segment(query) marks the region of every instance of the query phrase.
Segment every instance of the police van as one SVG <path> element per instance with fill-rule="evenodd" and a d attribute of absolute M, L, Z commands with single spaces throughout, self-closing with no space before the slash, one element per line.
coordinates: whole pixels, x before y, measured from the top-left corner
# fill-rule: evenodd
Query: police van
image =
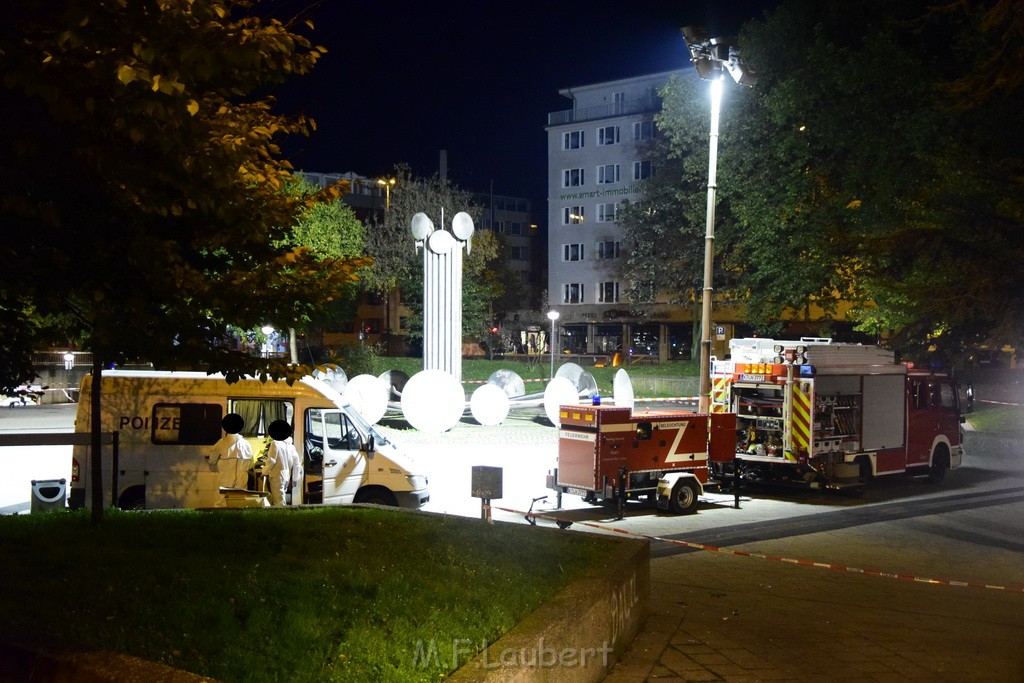
<path fill-rule="evenodd" d="M 223 376 L 192 372 L 130 371 L 109 370 L 102 374 L 101 432 L 117 432 L 116 468 L 112 468 L 115 454 L 104 449 L 101 475 L 103 498 L 127 509 L 199 508 L 231 506 L 231 492 L 220 489 L 218 472 L 209 457 L 213 446 L 223 437 L 221 421 L 228 412 L 241 415 L 245 423 L 240 434 L 249 441 L 257 460 L 270 444 L 267 428 L 276 420 L 284 420 L 294 427 L 292 440 L 303 459 L 303 483 L 292 492 L 292 501 L 330 505 L 366 502 L 419 509 L 429 500 L 426 477 L 416 472 L 412 460 L 357 413 L 330 384 L 311 376 L 296 381 L 290 386 L 283 381 L 244 379 L 229 384 Z M 74 446 L 69 507 L 81 507 L 92 503 L 90 446 Z M 83 378 L 75 425 L 76 432 L 89 432 L 91 427 L 91 376 Z M 254 472 L 247 489 L 258 490 L 258 472 Z"/>

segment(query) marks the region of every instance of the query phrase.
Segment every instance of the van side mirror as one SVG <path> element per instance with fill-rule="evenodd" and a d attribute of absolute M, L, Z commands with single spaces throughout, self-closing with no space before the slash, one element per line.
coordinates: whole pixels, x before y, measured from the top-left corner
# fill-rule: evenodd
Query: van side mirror
<path fill-rule="evenodd" d="M 368 438 L 366 444 L 365 451 L 366 449 L 366 457 L 371 460 L 374 456 L 376 448 L 375 447 L 375 440 L 372 434 Z"/>

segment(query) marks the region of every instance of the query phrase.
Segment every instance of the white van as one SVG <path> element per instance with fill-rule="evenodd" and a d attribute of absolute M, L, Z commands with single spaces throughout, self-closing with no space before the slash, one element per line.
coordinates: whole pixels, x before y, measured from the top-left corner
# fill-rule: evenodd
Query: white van
<path fill-rule="evenodd" d="M 293 441 L 304 460 L 303 502 L 333 505 L 363 502 L 419 508 L 429 500 L 426 476 L 415 473 L 411 459 L 366 421 L 328 383 L 310 376 L 292 383 L 243 379 L 229 385 L 223 376 L 194 372 L 126 371 L 110 370 L 102 374 L 102 432 L 119 432 L 118 466 L 114 477 L 111 454 L 105 447 L 102 460 L 103 501 L 107 505 L 116 479 L 117 505 L 122 508 L 146 509 L 226 507 L 229 503 L 219 486 L 219 474 L 208 458 L 212 446 L 223 436 L 221 421 L 227 413 L 239 413 L 246 422 L 241 434 L 249 441 L 256 457 L 265 452 L 269 442 L 267 427 L 280 418 L 294 426 Z M 89 446 L 74 446 L 69 504 L 72 508 L 92 504 Z M 91 431 L 91 376 L 83 378 L 75 427 L 78 432 Z"/>

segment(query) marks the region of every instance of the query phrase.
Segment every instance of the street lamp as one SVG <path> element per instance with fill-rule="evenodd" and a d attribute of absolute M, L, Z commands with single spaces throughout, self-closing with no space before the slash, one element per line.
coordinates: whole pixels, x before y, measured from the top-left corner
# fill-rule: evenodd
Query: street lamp
<path fill-rule="evenodd" d="M 559 319 L 560 315 L 557 310 L 550 310 L 547 315 L 551 322 L 551 335 L 549 343 L 549 348 L 551 359 L 550 379 L 553 379 L 554 374 L 556 339 L 555 334 L 555 322 Z"/>
<path fill-rule="evenodd" d="M 396 184 L 396 178 L 386 179 L 378 179 L 377 184 L 385 188 L 386 194 L 386 212 L 390 210 L 390 192 L 392 187 Z"/>
<path fill-rule="evenodd" d="M 711 109 L 709 155 L 709 168 L 702 304 L 700 366 L 699 412 L 708 412 L 710 393 L 711 325 L 714 227 L 717 181 L 717 157 L 720 110 L 724 72 L 728 71 L 737 83 L 753 87 L 757 78 L 741 61 L 739 51 L 724 38 L 708 38 L 705 29 L 701 27 L 682 27 L 681 32 L 691 52 L 691 58 L 700 77 L 711 82 Z"/>

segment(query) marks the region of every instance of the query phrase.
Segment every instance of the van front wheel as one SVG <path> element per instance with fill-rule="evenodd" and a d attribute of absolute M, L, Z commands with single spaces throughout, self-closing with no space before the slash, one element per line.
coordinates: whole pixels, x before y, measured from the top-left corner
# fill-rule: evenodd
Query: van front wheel
<path fill-rule="evenodd" d="M 398 504 L 393 492 L 383 487 L 377 486 L 361 488 L 357 493 L 354 499 L 354 503 L 360 503 L 373 504 L 396 507 Z"/>

